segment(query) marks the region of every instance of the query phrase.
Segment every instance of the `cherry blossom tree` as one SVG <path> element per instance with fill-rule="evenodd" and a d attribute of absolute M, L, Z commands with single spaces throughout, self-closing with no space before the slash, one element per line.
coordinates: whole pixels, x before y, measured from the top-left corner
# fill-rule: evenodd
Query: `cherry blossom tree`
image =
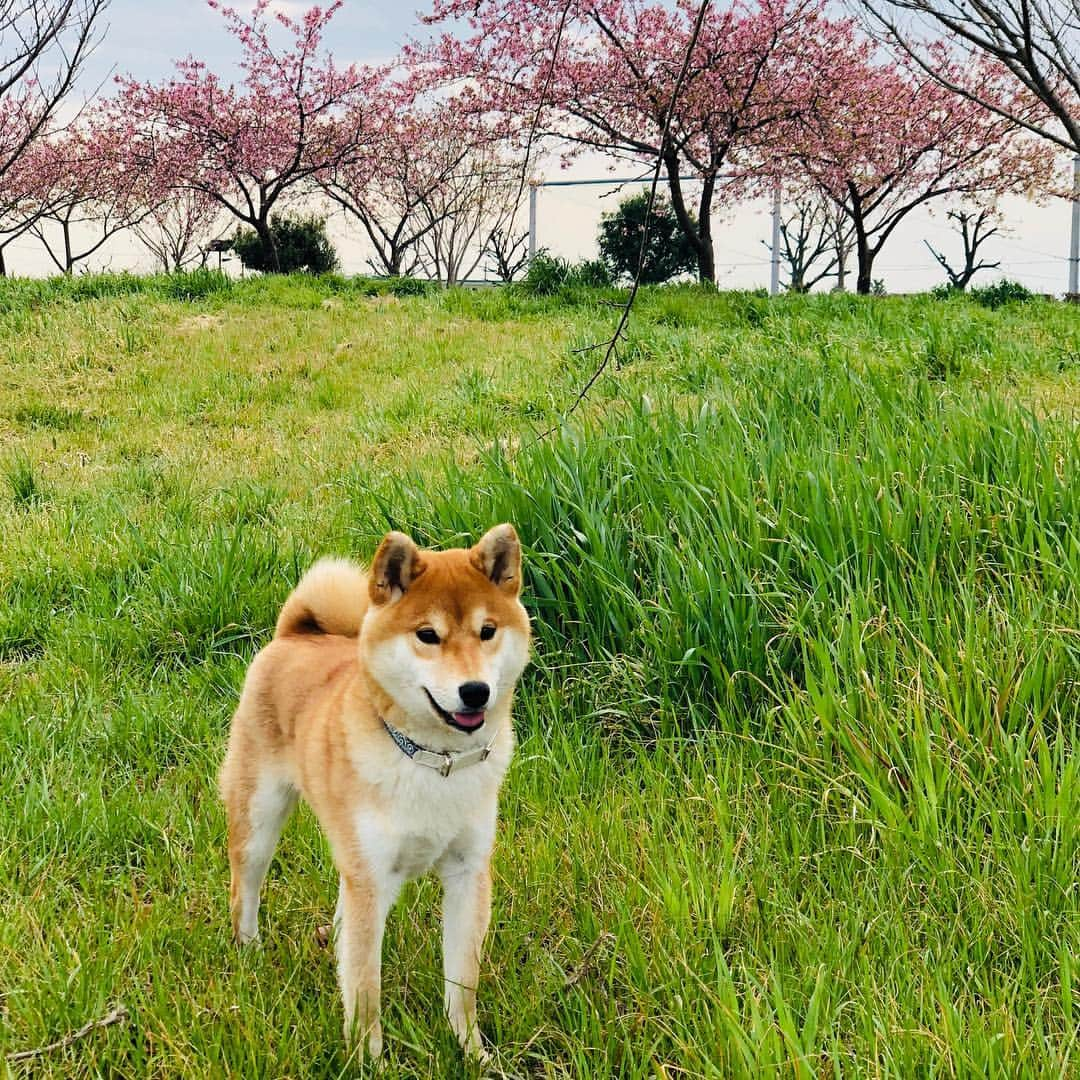
<path fill-rule="evenodd" d="M 970 98 L 955 94 L 906 58 L 877 58 L 866 45 L 854 47 L 819 101 L 817 109 L 802 116 L 789 137 L 790 154 L 811 183 L 824 192 L 851 222 L 858 265 L 857 288 L 862 294 L 871 291 L 873 263 L 899 224 L 918 207 L 946 196 L 976 199 L 1015 193 L 1046 195 L 1054 188 L 1054 154 L 1044 141 L 1026 136 L 1018 123 Z M 986 63 L 977 71 L 969 69 L 961 77 L 979 89 L 980 98 L 998 100 L 1011 109 L 1022 108 L 1003 71 Z"/>
<path fill-rule="evenodd" d="M 108 0 L 0 0 L 0 178 L 15 165 L 33 142 L 54 126 L 57 113 L 71 92 L 87 58 L 97 43 Z"/>
<path fill-rule="evenodd" d="M 629 0 L 437 0 L 428 21 L 466 27 L 464 36 L 449 30 L 428 49 L 414 48 L 411 58 L 432 65 L 444 78 L 476 81 L 485 108 L 579 149 L 594 149 L 640 162 L 658 159 L 666 116 L 700 8 L 699 0 L 647 4 Z M 854 35 L 852 23 L 827 19 L 822 0 L 740 0 L 725 9 L 712 4 L 706 12 L 677 101 L 662 158 L 673 209 L 697 256 L 701 280 L 716 279 L 710 217 L 718 190 L 731 199 L 746 189 L 766 159 L 776 153 L 779 134 L 814 106 L 824 84 L 836 75 L 831 57 Z M 688 174 L 701 182 L 696 208 L 690 207 L 683 179 Z"/>
<path fill-rule="evenodd" d="M 492 233 L 507 229 L 516 217 L 521 193 L 521 166 L 490 147 L 472 150 L 443 182 L 428 191 L 421 203 L 422 220 L 429 226 L 419 241 L 426 267 L 431 275 L 450 287 L 470 277 L 488 252 L 487 243 Z"/>
<path fill-rule="evenodd" d="M 865 0 L 862 4 L 878 27 L 922 68 L 948 88 L 983 105 L 1073 154 L 1080 154 L 1080 0 Z M 1007 70 L 1025 92 L 1004 97 L 983 94 L 980 86 L 964 78 L 966 64 L 942 53 L 933 38 L 933 30 L 947 34 L 955 45 L 977 60 L 992 60 Z M 1033 112 L 1029 106 L 1031 98 L 1040 102 L 1044 108 Z"/>
<path fill-rule="evenodd" d="M 374 249 L 374 257 L 369 261 L 374 271 L 392 276 L 414 274 L 424 260 L 420 242 L 441 223 L 438 213 L 431 213 L 438 189 L 455 182 L 455 174 L 464 169 L 476 140 L 468 120 L 456 110 L 452 101 L 424 107 L 408 92 L 399 88 L 397 105 L 386 111 L 386 123 L 369 152 L 324 173 L 319 181 L 322 192 L 351 219 L 360 222 Z M 441 207 L 444 214 L 454 210 L 453 204 Z"/>
<path fill-rule="evenodd" d="M 309 189 L 320 176 L 348 166 L 367 155 L 380 125 L 372 119 L 383 71 L 355 65 L 340 67 L 321 49 L 327 25 L 341 5 L 340 0 L 326 8 L 313 7 L 297 18 L 271 8 L 270 0 L 257 0 L 249 17 L 209 0 L 210 6 L 221 11 L 228 30 L 242 46 L 241 81 L 230 86 L 193 56 L 177 63 L 177 75 L 161 84 L 142 84 L 130 79 L 121 79 L 123 104 L 135 122 L 142 151 L 191 189 L 209 197 L 234 217 L 255 230 L 276 265 L 270 216 L 283 200 Z M 292 39 L 284 48 L 276 39 L 283 33 Z"/>
<path fill-rule="evenodd" d="M 34 180 L 29 196 L 42 211 L 28 230 L 41 241 L 54 265 L 64 274 L 71 274 L 77 264 L 99 251 L 113 236 L 139 222 L 147 213 L 143 196 L 144 173 L 129 155 L 125 141 L 126 125 L 119 127 L 108 110 L 100 108 L 86 114 L 59 134 L 33 142 L 27 152 L 27 166 Z"/>
<path fill-rule="evenodd" d="M 33 165 L 26 160 L 29 148 L 57 125 L 57 114 L 74 87 L 79 74 L 100 37 L 101 24 L 108 0 L 0 0 L 0 276 L 7 275 L 6 248 L 31 229 L 46 208 L 37 197 L 38 182 Z"/>
<path fill-rule="evenodd" d="M 42 193 L 31 154 L 24 152 L 0 176 L 0 277 L 7 276 L 8 271 L 6 251 L 9 245 L 26 235 L 48 208 L 41 200 Z"/>
<path fill-rule="evenodd" d="M 143 198 L 148 209 L 144 217 L 132 226 L 133 232 L 165 272 L 179 271 L 194 265 L 205 265 L 210 245 L 215 240 L 223 238 L 227 228 L 222 222 L 223 212 L 219 203 L 201 190 L 167 184 L 153 185 Z"/>

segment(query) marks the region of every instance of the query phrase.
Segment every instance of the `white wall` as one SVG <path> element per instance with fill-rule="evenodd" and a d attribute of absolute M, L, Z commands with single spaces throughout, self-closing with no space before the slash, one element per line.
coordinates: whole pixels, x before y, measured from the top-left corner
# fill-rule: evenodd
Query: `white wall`
<path fill-rule="evenodd" d="M 1001 269 L 982 272 L 976 281 L 988 282 L 1002 276 L 1020 281 L 1034 291 L 1061 294 L 1067 287 L 1070 204 L 1055 198 L 1042 207 L 1020 198 L 1004 199 L 1005 235 L 992 237 L 985 247 L 985 259 L 1002 261 Z M 874 276 L 883 279 L 889 292 L 923 291 L 946 279 L 924 245 L 924 238 L 951 257 L 960 251 L 960 242 L 945 217 L 946 203 L 932 210 L 921 209 L 908 216 L 889 240 L 875 264 Z M 595 256 L 597 227 L 601 215 L 638 186 L 617 191 L 599 186 L 542 188 L 538 196 L 538 245 L 571 260 Z M 769 252 L 762 242 L 770 238 L 770 205 L 762 199 L 723 209 L 713 218 L 718 284 L 722 288 L 750 288 L 769 284 Z M 85 264 L 90 270 L 154 270 L 153 261 L 132 234 L 120 234 Z M 350 226 L 339 213 L 330 219 L 329 230 L 337 246 L 345 273 L 367 273 L 369 248 L 358 227 Z M 37 240 L 27 235 L 12 243 L 6 253 L 9 273 L 34 277 L 56 272 Z M 602 167 L 586 168 L 582 164 L 564 172 L 549 170 L 548 179 L 606 176 Z M 527 215 L 524 206 L 520 219 L 524 230 Z M 634 175 L 630 168 L 617 175 Z"/>

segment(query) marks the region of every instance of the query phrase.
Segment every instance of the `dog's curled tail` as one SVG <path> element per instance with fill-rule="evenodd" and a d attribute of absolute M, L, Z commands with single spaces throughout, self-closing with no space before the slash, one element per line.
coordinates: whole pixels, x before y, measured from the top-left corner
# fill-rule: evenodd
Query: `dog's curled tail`
<path fill-rule="evenodd" d="M 314 635 L 330 635 L 357 636 L 368 604 L 368 586 L 366 574 L 359 566 L 345 559 L 325 558 L 314 564 L 287 599 L 276 623 L 275 637 Z"/>

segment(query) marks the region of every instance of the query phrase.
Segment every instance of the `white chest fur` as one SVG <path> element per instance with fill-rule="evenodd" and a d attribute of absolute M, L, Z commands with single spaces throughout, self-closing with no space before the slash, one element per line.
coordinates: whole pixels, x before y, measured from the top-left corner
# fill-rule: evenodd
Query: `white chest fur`
<path fill-rule="evenodd" d="M 485 862 L 494 840 L 498 789 L 505 766 L 496 755 L 447 778 L 402 756 L 393 769 L 379 777 L 377 799 L 357 809 L 353 819 L 357 850 L 375 877 L 392 891 L 405 881 L 417 878 L 436 866 L 444 875 Z"/>

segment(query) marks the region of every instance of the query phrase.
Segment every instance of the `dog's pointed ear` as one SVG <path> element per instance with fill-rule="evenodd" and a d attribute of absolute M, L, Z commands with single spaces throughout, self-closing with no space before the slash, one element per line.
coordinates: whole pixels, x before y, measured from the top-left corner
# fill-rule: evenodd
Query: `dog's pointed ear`
<path fill-rule="evenodd" d="M 471 562 L 499 588 L 515 596 L 521 592 L 521 547 L 516 531 L 511 524 L 505 523 L 488 530 L 472 549 Z"/>
<path fill-rule="evenodd" d="M 398 599 L 424 571 L 425 566 L 418 548 L 412 539 L 400 532 L 389 532 L 383 540 L 373 560 L 369 582 L 369 593 L 372 603 L 379 605 Z"/>

